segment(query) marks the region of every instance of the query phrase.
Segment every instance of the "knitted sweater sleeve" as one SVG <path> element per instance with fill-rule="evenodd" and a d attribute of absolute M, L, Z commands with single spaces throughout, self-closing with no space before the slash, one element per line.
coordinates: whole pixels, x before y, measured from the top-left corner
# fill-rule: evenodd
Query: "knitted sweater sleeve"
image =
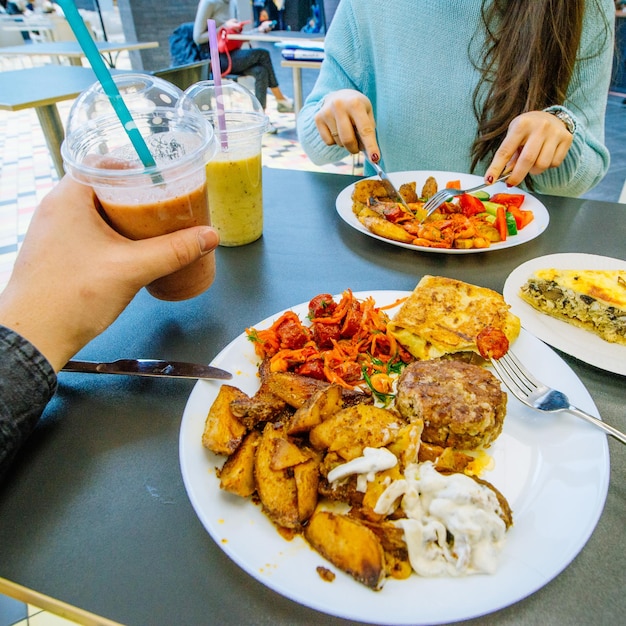
<path fill-rule="evenodd" d="M 576 129 L 572 145 L 564 161 L 559 167 L 546 170 L 543 174 L 533 177 L 535 189 L 539 192 L 555 195 L 574 197 L 582 195 L 598 184 L 607 173 L 611 158 L 605 144 L 605 113 L 611 76 L 614 42 L 614 3 L 610 0 L 602 0 L 602 11 L 597 11 L 593 3 L 588 3 L 578 57 L 573 76 L 563 108 L 576 120 Z"/>
<path fill-rule="evenodd" d="M 0 478 L 2 477 L 18 449 L 22 445 L 36 425 L 46 405 L 56 390 L 57 380 L 53 369 L 50 364 L 36 348 L 22 337 L 8 328 L 0 326 L 0 401 Z"/>
<path fill-rule="evenodd" d="M 319 76 L 311 93 L 297 117 L 298 138 L 308 156 L 315 165 L 337 162 L 349 154 L 343 147 L 326 145 L 321 138 L 314 119 L 326 94 L 342 89 L 353 89 L 364 92 L 360 86 L 360 78 L 367 70 L 365 63 L 359 66 L 355 59 L 363 60 L 356 52 L 361 48 L 360 33 L 353 25 L 355 24 L 352 2 L 339 2 L 334 18 L 325 39 L 325 59 L 321 66 Z"/>

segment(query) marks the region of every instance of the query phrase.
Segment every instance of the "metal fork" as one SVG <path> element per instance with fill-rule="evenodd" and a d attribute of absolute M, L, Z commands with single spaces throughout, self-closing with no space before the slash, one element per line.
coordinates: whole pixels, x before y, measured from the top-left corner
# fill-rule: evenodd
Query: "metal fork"
<path fill-rule="evenodd" d="M 536 379 L 522 364 L 513 353 L 508 352 L 499 360 L 491 359 L 493 367 L 501 380 L 516 398 L 524 404 L 539 411 L 550 412 L 557 412 L 566 411 L 589 422 L 626 445 L 626 435 L 618 430 L 571 404 L 567 396 L 562 392 L 549 387 Z"/>
<path fill-rule="evenodd" d="M 472 188 L 466 189 L 445 188 L 439 191 L 429 198 L 422 208 L 427 212 L 421 222 L 423 222 L 442 204 L 450 198 L 467 193 L 472 193 L 505 180 L 510 176 L 510 172 L 491 183 L 484 183 Z"/>

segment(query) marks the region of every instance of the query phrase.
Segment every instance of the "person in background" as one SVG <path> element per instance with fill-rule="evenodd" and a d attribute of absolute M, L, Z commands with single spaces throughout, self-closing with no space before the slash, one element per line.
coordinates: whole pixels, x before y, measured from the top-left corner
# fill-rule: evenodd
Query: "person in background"
<path fill-rule="evenodd" d="M 272 17 L 277 23 L 277 29 L 283 31 L 288 29 L 285 22 L 285 8 L 286 0 L 271 0 L 271 5 L 269 5 L 269 13 Z"/>
<path fill-rule="evenodd" d="M 276 77 L 269 52 L 261 48 L 241 48 L 230 52 L 232 63 L 232 74 L 251 76 L 255 78 L 255 95 L 265 110 L 267 103 L 267 93 L 268 87 L 276 99 L 278 112 L 285 113 L 294 111 L 293 101 L 282 93 Z M 238 19 L 237 0 L 200 0 L 195 18 L 193 36 L 195 43 L 208 52 L 208 32 L 207 19 L 215 20 L 217 29 L 223 26 L 239 27 L 241 23 Z M 222 54 L 220 60 L 223 72 L 227 66 L 227 61 Z"/>
<path fill-rule="evenodd" d="M 276 25 L 276 22 L 270 19 L 269 13 L 266 9 L 262 9 L 259 14 L 259 22 L 256 26 L 256 30 L 263 32 L 268 32 L 274 29 Z"/>
<path fill-rule="evenodd" d="M 266 7 L 266 0 L 252 0 L 253 18 L 253 22 L 255 27 L 259 27 L 261 23 L 269 18 Z M 268 17 L 262 20 L 261 14 L 264 10 Z"/>
<path fill-rule="evenodd" d="M 298 138 L 311 160 L 318 165 L 339 160 L 362 149 L 371 161 L 380 161 L 386 171 L 423 170 L 478 173 L 489 183 L 511 170 L 507 184 L 514 186 L 525 181 L 528 187 L 542 193 L 577 197 L 595 186 L 608 171 L 609 154 L 604 142 L 604 119 L 612 66 L 615 12 L 613 0 L 539 0 L 528 1 L 472 0 L 455 5 L 398 0 L 386 6 L 384 20 L 380 20 L 380 3 L 375 0 L 341 0 L 325 38 L 325 57 L 318 79 L 297 119 Z"/>
<path fill-rule="evenodd" d="M 0 479 L 6 471 L 17 451 L 35 427 L 47 403 L 55 392 L 57 384 L 56 374 L 73 355 L 114 321 L 141 288 L 156 279 L 178 270 L 216 248 L 219 238 L 216 230 L 207 226 L 194 227 L 151 239 L 132 241 L 115 232 L 100 216 L 92 189 L 65 176 L 42 201 L 33 216 L 7 285 L 0 295 Z"/>

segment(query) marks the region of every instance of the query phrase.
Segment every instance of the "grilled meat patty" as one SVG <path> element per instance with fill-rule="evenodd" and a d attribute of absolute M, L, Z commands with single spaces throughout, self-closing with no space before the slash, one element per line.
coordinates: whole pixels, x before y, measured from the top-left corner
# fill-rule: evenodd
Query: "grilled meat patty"
<path fill-rule="evenodd" d="M 454 360 L 415 361 L 407 366 L 400 377 L 397 388 L 396 407 L 403 417 L 410 421 L 423 419 L 424 425 L 422 440 L 431 444 L 462 449 L 474 449 L 481 446 L 486 447 L 497 438 L 501 431 L 506 411 L 507 394 L 502 391 L 499 380 L 483 367 Z"/>

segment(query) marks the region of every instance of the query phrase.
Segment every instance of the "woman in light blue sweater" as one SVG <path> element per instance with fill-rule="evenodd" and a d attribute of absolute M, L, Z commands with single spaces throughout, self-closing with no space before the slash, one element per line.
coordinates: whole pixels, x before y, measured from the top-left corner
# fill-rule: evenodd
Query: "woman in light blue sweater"
<path fill-rule="evenodd" d="M 607 172 L 610 157 L 604 143 L 604 118 L 613 59 L 614 7 L 612 0 L 468 0 L 461 2 L 443 0 L 341 0 L 325 40 L 325 58 L 316 83 L 297 120 L 299 138 L 310 159 L 318 165 L 337 161 L 363 148 L 370 159 L 380 162 L 388 171 L 437 170 L 480 173 L 488 183 L 513 167 L 508 183 L 516 186 L 524 181 L 536 191 L 555 195 L 580 196 L 599 182 Z"/>

